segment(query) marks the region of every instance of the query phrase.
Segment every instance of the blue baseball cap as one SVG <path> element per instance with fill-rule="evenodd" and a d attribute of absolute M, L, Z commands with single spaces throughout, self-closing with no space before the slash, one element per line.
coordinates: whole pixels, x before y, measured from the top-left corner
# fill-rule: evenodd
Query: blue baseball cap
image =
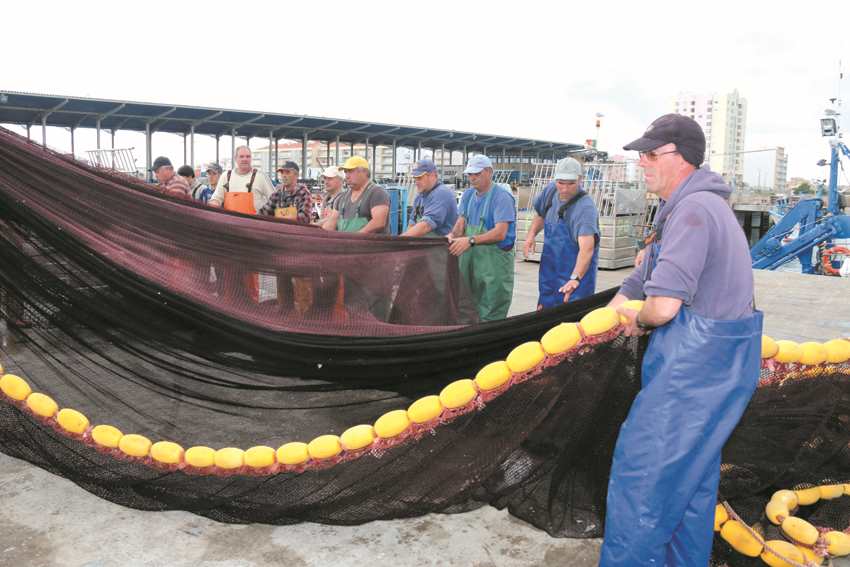
<path fill-rule="evenodd" d="M 417 161 L 411 173 L 412 177 L 419 177 L 428 173 L 437 171 L 436 166 L 432 160 L 428 159 L 422 159 Z"/>
<path fill-rule="evenodd" d="M 469 158 L 467 165 L 464 171 L 464 174 L 476 174 L 480 172 L 484 169 L 493 167 L 491 160 L 486 155 L 480 154 L 482 155 L 476 155 Z"/>

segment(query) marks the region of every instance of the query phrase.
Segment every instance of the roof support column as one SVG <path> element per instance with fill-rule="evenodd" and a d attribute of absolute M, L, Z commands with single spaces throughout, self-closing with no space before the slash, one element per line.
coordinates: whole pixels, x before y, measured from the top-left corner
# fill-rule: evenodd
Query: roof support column
<path fill-rule="evenodd" d="M 355 145 L 353 141 L 350 144 L 350 156 L 354 156 L 355 150 Z"/>
<path fill-rule="evenodd" d="M 275 166 L 274 159 L 276 158 L 277 148 L 276 144 L 274 144 L 273 135 L 273 131 L 270 129 L 268 139 L 268 175 L 270 179 L 274 178 L 276 168 Z"/>
<path fill-rule="evenodd" d="M 70 129 L 71 153 L 72 156 L 75 156 L 75 138 L 74 133 L 76 128 L 72 126 Z"/>
<path fill-rule="evenodd" d="M 220 165 L 220 136 L 221 135 L 217 134 L 213 137 L 215 137 L 215 162 Z"/>
<path fill-rule="evenodd" d="M 468 150 L 466 145 L 464 145 L 463 148 L 463 165 L 465 166 L 468 161 Z"/>
<path fill-rule="evenodd" d="M 235 169 L 235 159 L 236 137 L 236 130 L 232 128 L 231 133 L 231 169 Z"/>
<path fill-rule="evenodd" d="M 326 139 L 326 167 L 330 166 L 330 141 Z"/>
<path fill-rule="evenodd" d="M 42 117 L 42 144 L 46 149 L 46 123 L 47 117 L 46 115 Z"/>
<path fill-rule="evenodd" d="M 445 144 L 442 144 L 441 148 L 440 163 L 440 176 L 444 175 L 445 158 Z"/>
<path fill-rule="evenodd" d="M 372 162 L 373 166 L 372 179 L 375 180 L 378 166 L 377 144 L 373 143 L 372 146 Z"/>
<path fill-rule="evenodd" d="M 190 165 L 194 171 L 195 165 L 195 142 L 194 127 L 193 123 L 190 127 Z"/>
<path fill-rule="evenodd" d="M 393 139 L 392 148 L 392 171 L 391 175 L 394 182 L 397 175 L 397 141 Z"/>
<path fill-rule="evenodd" d="M 187 164 L 188 162 L 188 157 L 187 152 L 188 154 L 187 139 L 188 137 L 186 133 L 183 133 L 182 138 L 183 136 L 183 164 Z"/>
<path fill-rule="evenodd" d="M 274 137 L 274 169 L 273 173 L 276 175 L 277 170 L 279 166 L 279 137 Z"/>
<path fill-rule="evenodd" d="M 338 136 L 336 137 L 335 152 L 335 165 L 339 166 L 340 164 L 340 137 Z"/>
<path fill-rule="evenodd" d="M 30 140 L 31 140 L 31 126 L 32 125 L 28 124 L 26 126 L 27 135 L 27 139 Z"/>
<path fill-rule="evenodd" d="M 307 165 L 308 137 L 308 133 L 305 131 L 302 138 L 301 175 L 301 179 L 306 179 Z"/>
<path fill-rule="evenodd" d="M 146 123 L 145 127 L 146 143 L 146 160 L 145 179 L 150 179 L 150 170 L 152 163 L 152 134 L 151 127 L 150 123 Z"/>
<path fill-rule="evenodd" d="M 96 147 L 99 151 L 101 148 L 101 120 L 99 117 L 96 122 Z"/>
<path fill-rule="evenodd" d="M 114 150 L 115 148 L 115 131 L 114 127 L 111 131 L 111 149 Z M 112 169 L 115 169 L 115 153 L 113 150 L 111 158 L 112 165 Z M 135 167 L 134 163 L 129 165 L 131 165 Z"/>

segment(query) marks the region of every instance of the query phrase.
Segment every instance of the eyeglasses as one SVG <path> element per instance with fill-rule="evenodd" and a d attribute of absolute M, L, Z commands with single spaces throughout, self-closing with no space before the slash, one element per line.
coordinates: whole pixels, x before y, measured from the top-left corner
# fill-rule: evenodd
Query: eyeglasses
<path fill-rule="evenodd" d="M 652 162 L 657 161 L 660 156 L 671 154 L 680 153 L 676 150 L 666 152 L 658 153 L 654 151 L 646 152 L 639 152 L 639 156 L 646 159 L 647 161 Z"/>

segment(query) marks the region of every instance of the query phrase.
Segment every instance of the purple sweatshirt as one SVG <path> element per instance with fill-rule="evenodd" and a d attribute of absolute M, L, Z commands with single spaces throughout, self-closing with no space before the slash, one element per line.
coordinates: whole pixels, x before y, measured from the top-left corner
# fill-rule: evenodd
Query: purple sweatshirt
<path fill-rule="evenodd" d="M 697 314 L 710 319 L 723 320 L 741 319 L 752 313 L 754 283 L 748 244 L 744 233 L 727 201 L 731 191 L 720 176 L 708 170 L 698 169 L 685 179 L 659 211 L 655 225 L 663 227 L 661 238 L 661 253 L 649 279 L 645 281 L 644 268 L 648 268 L 648 261 L 636 268 L 621 285 L 620 293 L 631 299 L 642 299 L 647 296 L 661 296 L 679 298 Z"/>

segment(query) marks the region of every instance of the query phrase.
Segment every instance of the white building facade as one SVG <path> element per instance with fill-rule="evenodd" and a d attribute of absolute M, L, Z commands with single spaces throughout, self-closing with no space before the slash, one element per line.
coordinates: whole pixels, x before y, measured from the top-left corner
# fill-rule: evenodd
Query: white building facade
<path fill-rule="evenodd" d="M 674 102 L 674 112 L 692 118 L 700 124 L 706 136 L 706 152 L 705 161 L 712 170 L 722 175 L 726 181 L 734 187 L 742 187 L 744 176 L 744 149 L 746 134 L 747 101 L 735 90 L 731 93 L 723 95 L 715 93 L 709 94 L 679 93 Z"/>

